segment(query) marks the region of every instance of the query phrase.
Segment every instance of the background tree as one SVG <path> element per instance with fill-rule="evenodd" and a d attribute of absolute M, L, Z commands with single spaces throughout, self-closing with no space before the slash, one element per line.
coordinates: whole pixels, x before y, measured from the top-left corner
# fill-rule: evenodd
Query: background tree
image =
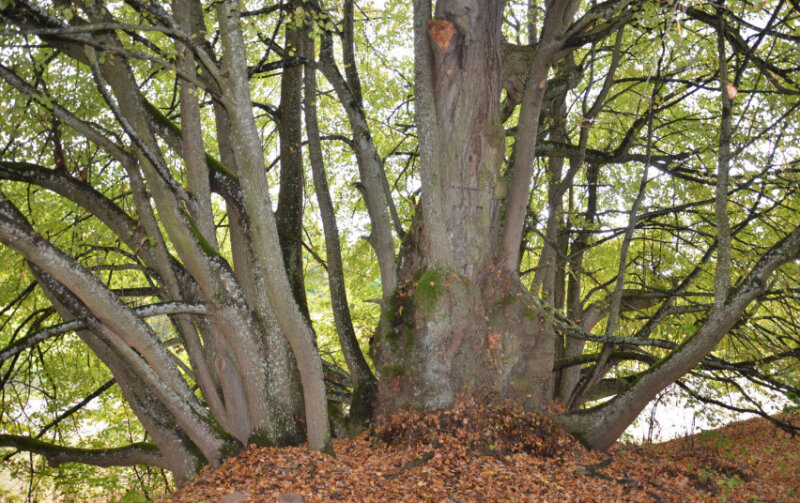
<path fill-rule="evenodd" d="M 358 429 L 375 411 L 449 407 L 462 392 L 488 402 L 511 400 L 532 411 L 557 403 L 560 423 L 592 448 L 607 448 L 662 389 L 691 375 L 748 393 L 744 381 L 768 391 L 798 397 L 797 284 L 800 232 L 796 141 L 798 16 L 794 2 L 702 4 L 637 1 L 480 2 L 457 0 L 403 4 L 288 2 L 268 6 L 236 2 L 33 2 L 2 2 L 4 48 L 0 69 L 7 119 L 2 129 L 0 236 L 5 263 L 2 292 L 3 392 L 0 445 L 43 455 L 51 464 L 148 465 L 167 469 L 182 483 L 204 464 L 216 465 L 246 444 L 281 445 L 307 441 L 312 449 L 330 451 L 330 430 Z M 139 423 L 98 450 L 72 446 L 66 423 L 96 416 L 86 405 L 101 395 L 123 401 Z"/>

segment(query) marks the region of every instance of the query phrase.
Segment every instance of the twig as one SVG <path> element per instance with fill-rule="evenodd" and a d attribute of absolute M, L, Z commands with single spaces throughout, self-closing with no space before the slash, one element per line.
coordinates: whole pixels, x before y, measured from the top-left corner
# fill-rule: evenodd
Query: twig
<path fill-rule="evenodd" d="M 434 456 L 433 452 L 429 452 L 418 458 L 405 464 L 401 469 L 393 474 L 385 476 L 386 480 L 393 480 L 398 477 L 406 471 L 423 465 L 427 463 Z"/>

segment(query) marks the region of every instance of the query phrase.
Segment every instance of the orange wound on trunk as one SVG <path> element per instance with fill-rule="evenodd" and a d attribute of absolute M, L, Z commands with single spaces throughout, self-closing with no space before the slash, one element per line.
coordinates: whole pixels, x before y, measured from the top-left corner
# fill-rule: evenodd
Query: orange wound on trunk
<path fill-rule="evenodd" d="M 451 21 L 440 19 L 435 19 L 427 22 L 430 37 L 441 51 L 445 52 L 449 52 L 451 44 L 451 40 L 456 31 L 455 27 Z"/>

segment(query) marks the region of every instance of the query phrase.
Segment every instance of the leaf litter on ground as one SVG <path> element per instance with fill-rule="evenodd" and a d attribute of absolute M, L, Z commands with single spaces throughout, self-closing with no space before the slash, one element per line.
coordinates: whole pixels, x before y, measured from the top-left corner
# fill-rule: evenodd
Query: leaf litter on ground
<path fill-rule="evenodd" d="M 652 445 L 618 444 L 606 452 L 588 451 L 543 414 L 525 412 L 512 406 L 480 406 L 473 401 L 463 401 L 451 410 L 431 412 L 405 411 L 379 421 L 368 431 L 353 439 L 334 440 L 336 457 L 307 450 L 303 447 L 265 448 L 250 446 L 215 471 L 207 468 L 172 496 L 169 503 L 320 502 L 424 502 L 447 503 L 480 502 L 720 502 L 800 502 L 800 438 L 792 437 L 763 418 L 737 422 L 720 429 Z M 796 416 L 783 419 L 798 421 Z"/>

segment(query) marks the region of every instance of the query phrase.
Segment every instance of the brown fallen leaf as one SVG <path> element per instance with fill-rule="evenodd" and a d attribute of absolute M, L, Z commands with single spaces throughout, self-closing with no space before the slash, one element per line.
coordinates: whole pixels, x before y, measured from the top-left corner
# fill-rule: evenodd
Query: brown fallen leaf
<path fill-rule="evenodd" d="M 763 418 L 736 423 L 718 430 L 651 445 L 619 444 L 603 454 L 586 450 L 547 418 L 511 407 L 489 407 L 466 401 L 449 410 L 430 413 L 407 411 L 375 422 L 372 436 L 367 433 L 352 439 L 335 440 L 336 458 L 308 451 L 305 447 L 261 448 L 250 446 L 216 470 L 205 469 L 170 498 L 169 503 L 221 502 L 231 494 L 243 494 L 242 503 L 293 503 L 340 502 L 376 503 L 397 502 L 576 502 L 800 502 L 800 438 L 789 437 Z"/>

